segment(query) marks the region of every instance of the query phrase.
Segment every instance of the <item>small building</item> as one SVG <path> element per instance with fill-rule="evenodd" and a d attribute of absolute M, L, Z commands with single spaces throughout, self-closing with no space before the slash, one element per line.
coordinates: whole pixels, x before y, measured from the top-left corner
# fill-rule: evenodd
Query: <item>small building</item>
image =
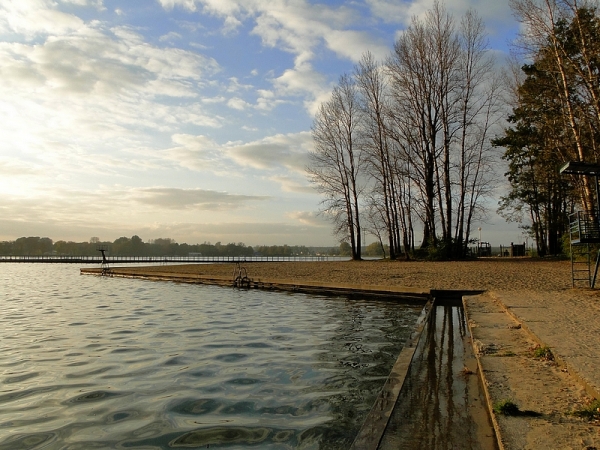
<path fill-rule="evenodd" d="M 521 244 L 515 244 L 511 243 L 510 248 L 510 256 L 513 257 L 520 257 L 525 256 L 526 248 L 526 247 L 525 243 Z"/>
<path fill-rule="evenodd" d="M 477 252 L 477 256 L 480 257 L 490 257 L 492 254 L 491 244 L 488 242 L 480 242 L 478 243 Z"/>

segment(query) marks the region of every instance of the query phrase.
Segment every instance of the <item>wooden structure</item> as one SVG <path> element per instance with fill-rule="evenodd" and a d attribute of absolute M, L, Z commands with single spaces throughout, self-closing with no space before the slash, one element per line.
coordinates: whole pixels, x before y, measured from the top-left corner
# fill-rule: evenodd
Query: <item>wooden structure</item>
<path fill-rule="evenodd" d="M 591 163 L 581 162 L 568 162 L 560 168 L 560 173 L 582 176 L 593 176 L 595 180 L 596 196 L 597 203 L 595 212 L 587 212 L 579 211 L 570 215 L 570 246 L 572 273 L 572 286 L 575 287 L 577 283 L 584 282 L 590 286 L 588 287 L 594 288 L 600 262 L 600 226 L 598 214 L 600 213 L 600 188 L 599 183 L 600 169 L 600 165 Z M 592 252 L 596 250 L 596 258 L 593 273 L 591 269 L 592 257 Z"/>
<path fill-rule="evenodd" d="M 96 250 L 101 252 L 102 258 L 101 268 L 102 270 L 102 275 L 109 275 L 110 273 L 110 268 L 106 255 L 106 251 L 108 251 L 108 246 L 103 244 L 101 244 L 97 246 Z"/>

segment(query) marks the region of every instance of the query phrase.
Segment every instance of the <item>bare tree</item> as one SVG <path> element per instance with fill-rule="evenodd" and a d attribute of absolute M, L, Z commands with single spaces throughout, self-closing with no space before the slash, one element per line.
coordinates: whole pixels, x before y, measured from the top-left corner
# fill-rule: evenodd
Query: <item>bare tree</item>
<path fill-rule="evenodd" d="M 382 251 L 384 259 L 386 256 L 384 241 L 388 235 L 389 231 L 386 222 L 386 213 L 384 209 L 384 201 L 378 197 L 378 191 L 373 190 L 366 200 L 366 208 L 364 216 L 366 220 L 366 225 L 363 226 L 363 229 L 377 238 Z"/>
<path fill-rule="evenodd" d="M 459 60 L 460 88 L 460 101 L 457 105 L 458 113 L 458 130 L 456 142 L 457 155 L 456 160 L 457 174 L 458 202 L 456 210 L 458 215 L 455 225 L 454 238 L 456 245 L 466 253 L 472 222 L 480 210 L 480 201 L 491 194 L 494 187 L 495 173 L 491 164 L 497 159 L 490 140 L 490 130 L 496 126 L 501 113 L 500 102 L 501 82 L 494 70 L 494 60 L 486 54 L 488 49 L 483 22 L 473 11 L 468 11 L 462 19 L 459 36 L 461 51 Z"/>
<path fill-rule="evenodd" d="M 374 183 L 372 189 L 380 195 L 382 217 L 386 228 L 390 255 L 390 259 L 395 259 L 400 252 L 399 229 L 399 221 L 397 191 L 393 174 L 393 156 L 389 148 L 393 145 L 388 134 L 387 113 L 389 109 L 386 77 L 382 67 L 376 62 L 372 54 L 367 51 L 355 68 L 355 77 L 360 94 L 362 111 L 364 120 L 361 127 L 365 154 L 369 175 Z"/>
<path fill-rule="evenodd" d="M 322 104 L 314 120 L 312 131 L 315 148 L 309 155 L 310 161 L 307 170 L 310 180 L 325 197 L 322 202 L 323 210 L 332 220 L 335 225 L 335 230 L 342 240 L 349 239 L 352 250 L 352 258 L 356 260 L 361 259 L 361 232 L 359 208 L 359 199 L 363 188 L 360 182 L 360 173 L 363 164 L 361 148 L 357 143 L 360 115 L 356 87 L 351 77 L 344 75 L 334 89 L 330 100 Z"/>
<path fill-rule="evenodd" d="M 394 169 L 393 173 L 396 180 L 395 186 L 397 187 L 397 213 L 402 231 L 402 239 L 405 258 L 409 259 L 415 248 L 415 239 L 413 221 L 413 205 L 415 201 L 413 193 L 413 186 L 411 182 L 410 175 L 411 171 L 410 164 L 407 160 L 402 158 L 402 153 L 394 145 L 394 150 L 392 153 L 394 156 Z"/>
<path fill-rule="evenodd" d="M 332 218 L 341 237 L 350 241 L 355 259 L 359 259 L 361 243 L 359 204 L 364 188 L 369 187 L 367 199 L 367 229 L 381 240 L 385 233 L 392 260 L 403 250 L 407 258 L 415 246 L 414 225 L 423 222 L 422 247 L 432 246 L 442 248 L 441 257 L 457 257 L 466 254 L 472 222 L 482 210 L 482 199 L 490 193 L 493 155 L 488 133 L 498 118 L 498 84 L 493 72 L 493 61 L 487 54 L 487 45 L 482 21 L 472 12 L 466 13 L 459 25 L 437 1 L 423 19 L 415 18 L 397 41 L 392 54 L 385 64 L 378 63 L 369 52 L 365 54 L 355 68 L 353 76 L 343 75 L 328 102 L 322 104 L 312 126 L 315 146 L 308 169 L 310 179 L 324 196 L 323 211 Z"/>
<path fill-rule="evenodd" d="M 446 205 L 451 204 L 450 177 L 446 171 L 450 165 L 450 139 L 449 118 L 451 114 L 451 105 L 456 101 L 451 98 L 458 46 L 454 31 L 454 25 L 449 15 L 436 3 L 434 9 L 428 12 L 424 20 L 414 18 L 411 24 L 396 42 L 393 53 L 387 64 L 391 78 L 392 93 L 394 98 L 393 113 L 395 129 L 394 137 L 413 171 L 410 175 L 412 180 L 419 190 L 425 209 L 424 214 L 424 229 L 422 246 L 437 245 L 437 224 L 441 223 L 446 236 L 448 214 L 444 212 L 442 196 L 446 196 Z M 440 175 L 440 169 L 444 170 L 444 174 Z M 437 211 L 441 217 L 438 222 Z"/>
<path fill-rule="evenodd" d="M 458 28 L 448 13 L 437 2 L 423 20 L 415 19 L 398 40 L 387 64 L 391 79 L 391 89 L 394 101 L 392 113 L 394 126 L 391 134 L 396 141 L 410 179 L 420 195 L 420 202 L 424 209 L 421 214 L 424 224 L 423 246 L 438 246 L 440 237 L 447 256 L 459 256 L 465 254 L 470 232 L 470 225 L 483 197 L 489 192 L 491 168 L 490 161 L 492 147 L 489 142 L 489 129 L 496 121 L 498 110 L 496 103 L 498 85 L 493 74 L 493 62 L 486 54 L 487 47 L 482 21 L 472 11 L 466 14 Z"/>

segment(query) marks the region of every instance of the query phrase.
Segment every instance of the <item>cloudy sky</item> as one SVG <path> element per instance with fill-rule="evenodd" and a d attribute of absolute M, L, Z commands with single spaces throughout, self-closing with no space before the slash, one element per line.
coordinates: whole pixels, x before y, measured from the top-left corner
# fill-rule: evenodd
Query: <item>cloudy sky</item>
<path fill-rule="evenodd" d="M 349 72 L 366 49 L 382 60 L 389 54 L 397 34 L 412 18 L 430 8 L 433 0 L 2 0 L 0 8 L 0 240 L 13 240 L 21 236 L 45 236 L 85 242 L 94 235 L 106 240 L 137 234 L 144 240 L 169 237 L 181 242 L 243 242 L 249 245 L 274 244 L 336 245 L 331 229 L 317 214 L 320 198 L 309 185 L 304 170 L 312 144 L 310 129 L 314 112 L 343 72 Z M 502 58 L 517 28 L 505 0 L 448 0 L 445 7 L 458 16 L 471 6 L 486 20 L 491 46 Z M 493 214 L 483 227 L 484 240 L 498 238 L 497 244 L 519 240 L 520 233 Z"/>

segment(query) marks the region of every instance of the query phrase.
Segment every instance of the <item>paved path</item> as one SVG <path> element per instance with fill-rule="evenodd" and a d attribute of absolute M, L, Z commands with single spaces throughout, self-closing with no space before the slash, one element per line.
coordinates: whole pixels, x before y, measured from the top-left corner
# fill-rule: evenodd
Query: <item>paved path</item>
<path fill-rule="evenodd" d="M 576 289 L 567 289 L 560 291 L 541 292 L 537 291 L 502 292 L 492 293 L 507 309 L 510 314 L 539 339 L 541 344 L 549 346 L 560 361 L 565 363 L 570 372 L 579 377 L 590 394 L 600 399 L 600 292 L 596 291 Z"/>
<path fill-rule="evenodd" d="M 486 294 L 464 298 L 470 329 L 485 383 L 489 405 L 495 405 L 507 400 L 517 403 L 521 413 L 514 416 L 493 414 L 494 425 L 501 440 L 499 444 L 501 450 L 527 450 L 550 449 L 596 450 L 600 441 L 600 434 L 597 424 L 575 416 L 573 412 L 584 409 L 589 402 L 591 388 L 589 380 L 597 380 L 600 367 L 596 358 L 588 358 L 594 353 L 594 349 L 578 350 L 575 357 L 571 357 L 581 333 L 573 332 L 593 320 L 586 306 L 586 301 L 575 294 L 574 304 L 566 299 L 567 292 L 539 294 L 518 292 L 518 293 Z M 534 350 L 540 343 L 551 347 L 554 353 L 572 369 L 568 373 L 552 360 L 535 356 Z M 588 393 L 584 391 L 577 376 L 583 377 L 580 372 L 586 372 Z"/>

